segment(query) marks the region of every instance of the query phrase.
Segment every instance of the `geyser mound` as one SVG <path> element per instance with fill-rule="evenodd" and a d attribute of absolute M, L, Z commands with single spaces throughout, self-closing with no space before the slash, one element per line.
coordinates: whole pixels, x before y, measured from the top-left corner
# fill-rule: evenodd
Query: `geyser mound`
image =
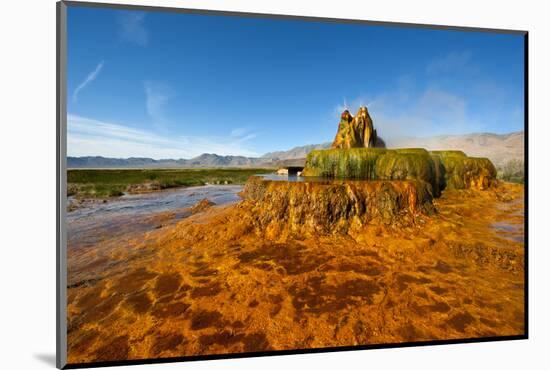
<path fill-rule="evenodd" d="M 428 151 L 422 148 L 412 148 L 392 149 L 380 148 L 376 130 L 366 107 L 361 107 L 354 118 L 347 109 L 342 113 L 336 136 L 331 149 L 310 151 L 302 175 L 306 180 L 302 182 L 272 181 L 256 177 L 249 179 L 242 196 L 252 213 L 256 227 L 273 234 L 279 234 L 283 232 L 320 234 L 347 231 L 377 220 L 384 223 L 399 224 L 413 222 L 417 216 L 432 214 L 435 210 L 432 200 L 441 196 L 443 189 L 470 189 L 485 190 L 496 182 L 496 168 L 487 158 L 472 158 L 459 151 Z M 316 177 L 317 181 L 307 181 L 307 177 Z"/>
<path fill-rule="evenodd" d="M 245 201 L 244 208 L 249 209 L 256 227 L 271 234 L 279 235 L 284 232 L 316 235 L 316 234 L 344 233 L 352 229 L 359 228 L 371 222 L 377 222 L 386 224 L 411 223 L 418 214 L 433 214 L 432 196 L 427 182 L 416 180 L 394 181 L 363 181 L 343 180 L 300 182 L 276 181 L 265 180 L 261 177 L 250 177 L 241 195 Z"/>

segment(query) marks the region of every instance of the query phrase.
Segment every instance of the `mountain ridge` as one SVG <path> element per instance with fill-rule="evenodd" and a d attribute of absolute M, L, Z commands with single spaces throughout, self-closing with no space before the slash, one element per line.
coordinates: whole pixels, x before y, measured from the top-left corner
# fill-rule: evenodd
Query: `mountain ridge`
<path fill-rule="evenodd" d="M 212 153 L 205 153 L 190 159 L 156 159 L 141 157 L 119 158 L 111 158 L 99 156 L 67 157 L 67 168 L 197 168 L 220 167 L 275 167 L 292 162 L 304 161 L 310 150 L 330 148 L 331 142 L 326 143 L 297 146 L 285 151 L 275 151 L 266 153 L 259 157 L 231 156 L 225 156 Z M 469 156 L 489 158 L 497 166 L 501 166 L 511 160 L 524 160 L 524 130 L 505 134 L 499 134 L 484 132 L 459 135 L 442 135 L 427 137 L 407 137 L 391 140 L 387 143 L 387 148 L 406 147 L 421 147 L 430 150 L 462 150 Z"/>

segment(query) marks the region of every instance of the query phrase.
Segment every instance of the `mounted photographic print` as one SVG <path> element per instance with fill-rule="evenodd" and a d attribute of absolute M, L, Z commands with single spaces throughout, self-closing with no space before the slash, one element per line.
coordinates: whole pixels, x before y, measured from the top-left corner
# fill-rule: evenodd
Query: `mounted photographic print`
<path fill-rule="evenodd" d="M 81 367 L 472 342 L 527 338 L 526 194 L 527 172 L 527 32 L 120 5 L 61 1 L 58 6 L 58 367 Z"/>

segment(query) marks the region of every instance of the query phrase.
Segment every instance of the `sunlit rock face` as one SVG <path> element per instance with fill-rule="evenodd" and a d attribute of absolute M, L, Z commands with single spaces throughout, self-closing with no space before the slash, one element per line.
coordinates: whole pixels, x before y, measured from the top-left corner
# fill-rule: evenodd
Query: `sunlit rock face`
<path fill-rule="evenodd" d="M 354 118 L 347 109 L 342 114 L 337 133 L 332 145 L 332 148 L 344 149 L 351 148 L 372 148 L 377 146 L 377 134 L 370 116 L 366 107 L 361 106 Z"/>
<path fill-rule="evenodd" d="M 434 211 L 430 189 L 426 182 L 414 180 L 404 181 L 358 181 L 296 182 L 269 181 L 259 177 L 252 177 L 248 181 L 242 194 L 245 201 L 244 205 L 254 217 L 254 225 L 260 229 L 275 233 L 288 232 L 319 234 L 347 232 L 351 229 L 359 227 L 374 221 L 389 224 L 409 223 L 417 214 L 430 214 Z"/>

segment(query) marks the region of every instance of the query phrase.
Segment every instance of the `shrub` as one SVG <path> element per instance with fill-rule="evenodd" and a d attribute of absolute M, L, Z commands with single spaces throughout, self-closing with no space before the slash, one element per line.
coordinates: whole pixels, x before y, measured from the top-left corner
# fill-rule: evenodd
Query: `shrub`
<path fill-rule="evenodd" d="M 498 176 L 499 178 L 505 181 L 511 182 L 524 183 L 525 171 L 524 161 L 516 159 L 508 160 L 500 169 L 499 167 Z"/>

